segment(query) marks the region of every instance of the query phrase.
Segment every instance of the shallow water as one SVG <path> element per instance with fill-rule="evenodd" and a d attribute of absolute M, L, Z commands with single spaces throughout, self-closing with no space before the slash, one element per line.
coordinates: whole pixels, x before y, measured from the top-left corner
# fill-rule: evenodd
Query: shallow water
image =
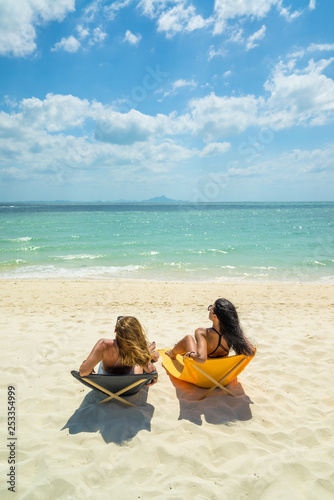
<path fill-rule="evenodd" d="M 334 238 L 333 227 L 334 203 L 260 203 L 182 204 L 91 204 L 74 203 L 54 204 L 50 203 L 4 204 L 0 204 L 0 278 L 43 277 L 110 278 L 163 280 L 280 281 L 334 281 Z"/>

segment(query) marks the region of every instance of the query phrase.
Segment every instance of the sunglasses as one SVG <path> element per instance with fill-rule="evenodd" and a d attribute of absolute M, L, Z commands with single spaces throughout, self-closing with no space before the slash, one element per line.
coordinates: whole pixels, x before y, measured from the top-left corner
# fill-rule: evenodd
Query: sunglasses
<path fill-rule="evenodd" d="M 208 311 L 210 311 L 213 307 L 213 305 L 209 305 L 208 307 Z"/>

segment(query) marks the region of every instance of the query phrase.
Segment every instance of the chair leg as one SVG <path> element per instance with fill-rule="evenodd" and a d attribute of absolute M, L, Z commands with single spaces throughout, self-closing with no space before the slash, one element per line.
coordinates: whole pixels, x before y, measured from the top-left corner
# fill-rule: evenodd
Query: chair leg
<path fill-rule="evenodd" d="M 111 392 L 99 385 L 86 378 L 83 378 L 87 383 L 105 393 L 109 395 L 109 397 L 99 402 L 99 404 L 110 400 L 114 398 L 123 403 L 129 406 L 134 407 L 135 405 L 127 401 L 119 396 L 117 392 L 117 394 L 115 394 Z"/>
<path fill-rule="evenodd" d="M 136 406 L 120 397 L 119 396 L 128 390 L 129 390 L 143 382 L 146 379 L 142 379 L 138 381 L 137 381 L 130 385 L 117 392 L 116 394 L 112 393 L 111 392 L 110 396 L 103 400 L 99 402 L 99 404 L 104 403 L 105 403 L 116 397 L 116 399 L 118 399 L 123 402 L 131 406 Z"/>
<path fill-rule="evenodd" d="M 213 387 L 208 390 L 200 399 L 200 400 L 205 398 L 208 393 L 216 387 L 218 387 L 224 391 L 228 394 L 232 396 L 234 396 L 234 394 L 225 387 L 219 382 L 209 375 L 203 370 L 196 365 L 193 365 L 194 367 L 204 375 L 214 384 Z"/>
<path fill-rule="evenodd" d="M 247 358 L 243 358 L 245 359 L 240 360 L 235 366 L 218 381 L 219 384 L 222 384 L 225 380 L 231 373 L 233 371 L 237 369 L 240 365 L 244 363 Z M 205 392 L 201 397 L 199 400 L 201 400 L 205 398 L 215 387 L 216 386 L 213 386 Z M 223 386 L 222 386 L 226 392 L 235 397 L 236 396 L 229 391 Z M 204 371 L 199 369 L 202 373 L 206 373 Z M 209 378 L 207 374 L 205 375 Z M 198 368 L 197 365 L 196 368 Z M 217 382 L 214 383 L 217 384 Z"/>

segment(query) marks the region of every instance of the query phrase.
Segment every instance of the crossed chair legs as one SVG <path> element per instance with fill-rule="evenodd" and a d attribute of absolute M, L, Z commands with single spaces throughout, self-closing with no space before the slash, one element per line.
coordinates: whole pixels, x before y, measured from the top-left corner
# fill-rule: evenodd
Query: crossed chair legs
<path fill-rule="evenodd" d="M 84 377 L 83 376 L 83 380 L 94 387 L 108 395 L 108 397 L 103 400 L 99 402 L 99 404 L 108 402 L 109 401 L 114 398 L 123 403 L 129 406 L 133 407 L 136 406 L 123 398 L 120 397 L 120 395 L 145 381 L 145 379 L 141 379 L 115 393 L 113 393 L 105 388 L 88 379 Z"/>
<path fill-rule="evenodd" d="M 197 365 L 193 365 L 195 369 L 196 369 L 200 372 L 206 377 L 213 383 L 213 386 L 206 391 L 199 399 L 199 400 L 203 400 L 207 395 L 217 387 L 224 391 L 231 396 L 235 397 L 235 395 L 224 386 L 222 384 L 228 377 L 232 371 L 236 370 L 244 361 L 245 360 L 240 360 L 239 363 L 228 372 L 218 381 L 217 381 L 203 370 Z"/>

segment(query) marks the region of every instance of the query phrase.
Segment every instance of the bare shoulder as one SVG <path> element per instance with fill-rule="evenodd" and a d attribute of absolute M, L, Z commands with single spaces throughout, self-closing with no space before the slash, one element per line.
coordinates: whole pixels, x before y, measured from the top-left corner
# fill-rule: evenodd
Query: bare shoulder
<path fill-rule="evenodd" d="M 102 338 L 98 340 L 96 344 L 96 348 L 104 350 L 104 349 L 108 349 L 114 346 L 114 341 L 115 340 L 111 339 Z"/>
<path fill-rule="evenodd" d="M 98 341 L 106 345 L 114 345 L 114 339 L 102 338 Z"/>
<path fill-rule="evenodd" d="M 207 329 L 202 327 L 200 327 L 195 330 L 195 335 L 201 335 L 206 336 Z"/>

